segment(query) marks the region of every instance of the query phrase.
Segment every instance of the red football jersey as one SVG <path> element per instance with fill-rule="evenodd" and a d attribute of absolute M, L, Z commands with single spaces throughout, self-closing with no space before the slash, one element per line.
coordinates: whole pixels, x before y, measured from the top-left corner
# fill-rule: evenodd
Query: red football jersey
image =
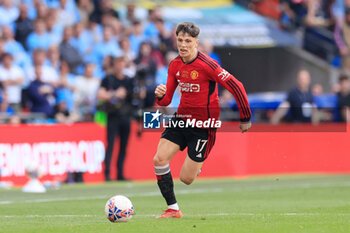
<path fill-rule="evenodd" d="M 217 83 L 218 83 L 233 94 L 239 107 L 241 121 L 250 121 L 251 113 L 246 93 L 242 83 L 217 64 L 217 62 L 198 50 L 198 55 L 192 62 L 184 63 L 180 56 L 174 59 L 169 66 L 168 73 L 168 77 L 166 85 L 167 90 L 165 96 L 161 99 L 155 98 L 158 105 L 165 106 L 169 105 L 172 99 L 176 87 L 179 86 L 181 93 L 181 98 L 177 113 L 179 115 L 200 120 L 206 120 L 209 118 L 219 119 L 220 110 Z"/>

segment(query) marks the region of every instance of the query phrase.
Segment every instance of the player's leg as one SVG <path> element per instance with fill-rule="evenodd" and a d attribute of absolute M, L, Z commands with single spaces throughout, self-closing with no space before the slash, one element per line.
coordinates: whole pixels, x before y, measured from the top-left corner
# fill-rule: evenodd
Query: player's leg
<path fill-rule="evenodd" d="M 169 164 L 174 155 L 180 150 L 180 146 L 175 143 L 168 140 L 169 139 L 161 138 L 159 142 L 156 154 L 153 160 L 155 171 L 157 178 L 157 183 L 162 195 L 166 201 L 168 208 L 167 212 L 166 212 L 156 218 L 180 217 L 180 215 L 176 216 L 178 211 L 181 215 L 181 213 L 175 197 L 173 180 L 172 177 Z M 168 210 L 174 210 L 170 213 Z"/>
<path fill-rule="evenodd" d="M 157 152 L 153 160 L 158 182 L 157 182 L 161 192 L 166 201 L 168 206 L 168 210 L 164 211 L 166 212 L 156 218 L 181 218 L 182 214 L 177 203 L 174 192 L 174 186 L 169 164 L 171 160 L 174 156 L 179 150 L 183 150 L 186 146 L 186 142 L 184 136 L 180 130 L 172 129 L 166 129 L 163 133 L 158 146 Z"/>
<path fill-rule="evenodd" d="M 167 139 L 163 138 L 161 138 L 158 145 L 156 154 L 155 155 L 153 159 L 154 166 L 157 167 L 162 167 L 168 165 L 171 160 L 174 156 L 180 149 L 180 146 L 177 144 Z"/>
<path fill-rule="evenodd" d="M 202 167 L 203 163 L 208 156 L 215 142 L 216 134 L 216 129 L 208 129 L 210 130 L 194 128 L 196 129 L 188 129 L 186 136 L 186 138 L 188 141 L 188 153 L 186 157 L 180 173 L 180 180 L 184 183 L 189 185 L 193 182 L 200 172 Z"/>
<path fill-rule="evenodd" d="M 194 161 L 187 155 L 181 169 L 180 176 L 180 180 L 184 183 L 188 185 L 190 185 L 195 179 L 199 173 L 201 168 L 203 164 L 203 162 L 198 162 Z"/>

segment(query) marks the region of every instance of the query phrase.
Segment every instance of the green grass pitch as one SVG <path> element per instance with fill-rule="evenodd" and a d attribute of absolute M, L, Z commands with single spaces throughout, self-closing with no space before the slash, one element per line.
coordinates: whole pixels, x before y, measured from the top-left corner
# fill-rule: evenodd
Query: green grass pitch
<path fill-rule="evenodd" d="M 183 219 L 155 219 L 156 215 L 160 214 L 162 209 L 166 209 L 166 205 L 159 192 L 155 182 L 112 182 L 104 184 L 90 185 L 65 185 L 59 190 L 51 190 L 44 194 L 24 194 L 19 189 L 11 190 L 0 190 L 0 232 L 66 233 L 71 232 L 97 233 L 102 232 L 174 232 L 183 233 L 187 232 L 210 233 L 224 232 L 251 233 L 271 233 L 298 232 L 313 233 L 332 232 L 336 233 L 345 232 L 350 232 L 350 176 L 267 176 L 269 177 L 253 178 L 237 180 L 233 179 L 199 179 L 189 186 L 176 182 L 175 187 L 178 202 L 184 215 Z M 104 207 L 107 200 L 117 194 L 122 194 L 128 196 L 134 204 L 135 214 L 129 223 L 109 223 L 104 214 Z"/>

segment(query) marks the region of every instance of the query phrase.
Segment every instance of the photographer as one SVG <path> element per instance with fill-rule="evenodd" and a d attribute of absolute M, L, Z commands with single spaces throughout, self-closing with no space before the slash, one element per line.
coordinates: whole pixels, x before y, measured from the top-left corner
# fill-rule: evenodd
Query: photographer
<path fill-rule="evenodd" d="M 113 73 L 104 78 L 98 91 L 98 101 L 103 103 L 104 110 L 107 114 L 107 146 L 105 160 L 105 177 L 106 181 L 110 181 L 110 164 L 112 156 L 115 138 L 118 136 L 120 137 L 120 145 L 117 163 L 117 180 L 125 180 L 123 172 L 123 168 L 126 155 L 126 150 L 128 142 L 133 107 L 132 106 L 134 84 L 133 83 L 133 79 L 126 76 L 123 72 L 126 65 L 125 57 L 112 58 L 113 69 Z"/>
<path fill-rule="evenodd" d="M 137 87 L 142 90 L 146 90 L 146 95 L 143 101 L 142 106 L 144 108 L 152 107 L 154 103 L 155 99 L 154 94 L 154 89 L 156 85 L 156 78 L 157 64 L 155 60 L 152 56 L 152 48 L 150 42 L 143 42 L 140 46 L 140 51 L 138 56 L 135 61 L 137 68 L 136 76 L 137 82 Z"/>

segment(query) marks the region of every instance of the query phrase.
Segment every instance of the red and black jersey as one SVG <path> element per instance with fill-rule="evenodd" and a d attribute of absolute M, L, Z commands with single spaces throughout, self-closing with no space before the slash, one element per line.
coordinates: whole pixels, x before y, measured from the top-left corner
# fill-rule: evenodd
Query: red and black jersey
<path fill-rule="evenodd" d="M 167 90 L 165 96 L 161 99 L 157 99 L 157 104 L 164 106 L 170 105 L 176 87 L 179 86 L 181 93 L 181 100 L 177 112 L 178 115 L 185 116 L 199 120 L 206 120 L 209 118 L 219 119 L 220 108 L 219 106 L 218 89 L 216 83 L 218 83 L 233 94 L 239 107 L 241 121 L 250 121 L 251 113 L 246 93 L 242 83 L 224 69 L 218 65 L 218 63 L 202 52 L 198 51 L 198 55 L 192 62 L 184 63 L 180 56 L 174 59 L 169 66 L 168 73 L 168 77 L 166 85 Z"/>

